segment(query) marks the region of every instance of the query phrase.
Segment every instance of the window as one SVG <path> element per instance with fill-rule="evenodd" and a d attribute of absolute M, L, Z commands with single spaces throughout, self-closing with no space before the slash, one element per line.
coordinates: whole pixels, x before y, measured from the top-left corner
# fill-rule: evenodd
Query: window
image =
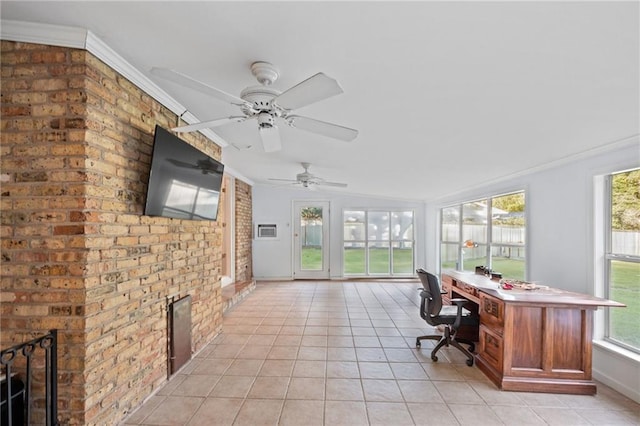
<path fill-rule="evenodd" d="M 343 235 L 344 244 L 343 257 L 343 270 L 345 275 L 380 275 L 384 276 L 405 275 L 414 275 L 414 211 L 344 210 L 343 215 L 344 230 Z"/>
<path fill-rule="evenodd" d="M 441 208 L 441 240 L 440 247 L 441 269 L 451 269 L 473 271 L 476 266 L 486 266 L 506 277 L 525 280 L 525 253 L 526 231 L 525 208 L 525 193 L 521 191 L 479 200 L 469 201 L 458 205 Z"/>
<path fill-rule="evenodd" d="M 626 304 L 626 308 L 606 309 L 606 323 L 605 338 L 611 342 L 636 352 L 640 353 L 640 330 L 638 323 L 640 312 L 640 169 L 611 174 L 607 180 L 608 203 L 605 258 L 605 297 L 612 300 Z"/>
<path fill-rule="evenodd" d="M 518 193 L 505 195 L 492 198 L 491 232 L 490 261 L 491 268 L 503 274 L 503 276 L 524 280 L 526 273 L 525 250 L 526 229 L 525 214 L 525 195 L 523 191 Z"/>
<path fill-rule="evenodd" d="M 450 207 L 441 209 L 441 247 L 440 251 L 441 259 L 441 269 L 459 269 L 458 258 L 460 251 L 461 244 L 460 235 L 461 230 L 460 213 L 460 206 Z"/>

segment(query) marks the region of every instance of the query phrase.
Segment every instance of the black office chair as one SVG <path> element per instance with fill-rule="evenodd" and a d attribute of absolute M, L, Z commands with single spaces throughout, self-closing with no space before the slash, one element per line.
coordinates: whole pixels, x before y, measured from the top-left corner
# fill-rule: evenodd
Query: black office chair
<path fill-rule="evenodd" d="M 475 345 L 472 341 L 460 338 L 456 338 L 456 334 L 460 325 L 478 325 L 479 321 L 478 317 L 472 315 L 470 311 L 462 306 L 469 301 L 465 299 L 452 299 L 451 301 L 454 305 L 443 305 L 442 298 L 443 293 L 439 285 L 437 277 L 421 269 L 417 269 L 417 273 L 423 285 L 421 296 L 420 315 L 430 325 L 434 326 L 444 325 L 444 335 L 429 335 L 421 336 L 416 338 L 416 347 L 421 348 L 421 340 L 438 340 L 437 344 L 431 353 L 431 358 L 434 362 L 438 360 L 437 353 L 440 348 L 451 345 L 458 349 L 467 356 L 468 360 L 466 362 L 468 366 L 472 366 L 474 361 L 474 357 L 472 353 L 475 349 Z M 469 345 L 469 350 L 464 348 L 461 344 Z"/>

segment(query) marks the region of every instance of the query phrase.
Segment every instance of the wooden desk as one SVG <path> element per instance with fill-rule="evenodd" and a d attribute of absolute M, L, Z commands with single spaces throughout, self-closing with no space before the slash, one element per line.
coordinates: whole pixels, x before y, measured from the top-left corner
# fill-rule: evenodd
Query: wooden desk
<path fill-rule="evenodd" d="M 478 367 L 502 390 L 581 394 L 596 394 L 596 386 L 592 379 L 592 349 L 593 313 L 599 306 L 622 307 L 626 305 L 600 298 L 551 288 L 547 289 L 525 290 L 520 289 L 502 290 L 497 282 L 471 272 L 444 271 L 441 280 L 443 291 L 447 292 L 444 299 L 461 296 L 476 304 L 480 317 L 480 324 L 477 336 L 479 342 L 476 360 Z"/>

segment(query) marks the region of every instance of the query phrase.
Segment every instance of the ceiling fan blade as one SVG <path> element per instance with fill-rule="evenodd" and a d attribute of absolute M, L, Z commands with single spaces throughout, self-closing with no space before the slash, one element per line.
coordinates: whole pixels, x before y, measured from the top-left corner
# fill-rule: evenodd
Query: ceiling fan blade
<path fill-rule="evenodd" d="M 316 182 L 317 185 L 322 186 L 343 187 L 347 187 L 348 185 L 344 183 L 330 182 L 322 181 Z"/>
<path fill-rule="evenodd" d="M 211 120 L 206 121 L 178 127 L 170 129 L 173 131 L 180 133 L 197 131 L 203 129 L 216 127 L 232 122 L 240 122 L 246 120 L 247 117 L 243 116 L 233 116 Z"/>
<path fill-rule="evenodd" d="M 292 183 L 300 183 L 296 180 L 288 179 L 270 178 L 268 180 L 272 181 L 276 181 Z"/>
<path fill-rule="evenodd" d="M 273 152 L 281 150 L 281 141 L 278 128 L 274 126 L 272 127 L 263 127 L 259 128 L 259 131 L 263 146 L 265 152 Z"/>
<path fill-rule="evenodd" d="M 339 85 L 337 81 L 323 73 L 318 73 L 287 90 L 275 98 L 273 102 L 285 110 L 291 110 L 303 107 L 339 94 L 343 93 L 342 89 Z"/>
<path fill-rule="evenodd" d="M 167 80 L 172 81 L 183 86 L 188 87 L 197 91 L 205 93 L 217 99 L 239 106 L 250 105 L 249 103 L 240 98 L 208 85 L 179 72 L 170 69 L 154 67 L 150 70 L 151 74 L 161 77 Z"/>
<path fill-rule="evenodd" d="M 285 120 L 292 126 L 300 129 L 330 137 L 336 139 L 346 141 L 352 141 L 359 135 L 357 130 L 334 124 L 321 121 L 301 116 L 291 115 Z"/>

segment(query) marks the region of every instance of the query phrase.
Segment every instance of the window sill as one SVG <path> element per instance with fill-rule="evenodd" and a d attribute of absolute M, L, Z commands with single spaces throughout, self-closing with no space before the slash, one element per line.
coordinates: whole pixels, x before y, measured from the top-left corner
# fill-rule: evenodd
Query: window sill
<path fill-rule="evenodd" d="M 593 345 L 620 358 L 626 360 L 631 361 L 639 365 L 640 365 L 640 354 L 631 351 L 611 343 L 604 340 L 594 340 Z"/>

